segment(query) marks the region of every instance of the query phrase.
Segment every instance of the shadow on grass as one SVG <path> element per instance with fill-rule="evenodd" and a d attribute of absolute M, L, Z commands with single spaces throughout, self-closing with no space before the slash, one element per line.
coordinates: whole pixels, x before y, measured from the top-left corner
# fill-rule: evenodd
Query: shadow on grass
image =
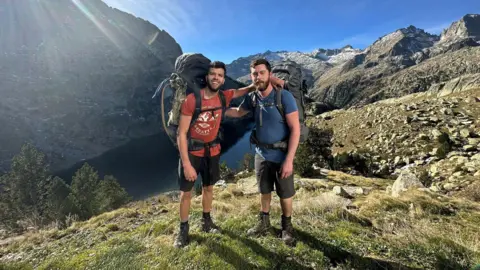
<path fill-rule="evenodd" d="M 254 269 L 258 267 L 251 263 L 247 261 L 241 256 L 230 248 L 215 239 L 211 239 L 195 234 L 190 235 L 192 243 L 194 241 L 200 244 L 203 244 L 209 248 L 209 249 L 220 257 L 225 261 L 232 265 L 236 269 Z"/>
<path fill-rule="evenodd" d="M 336 265 L 345 263 L 349 263 L 353 267 L 357 269 L 366 269 L 377 270 L 375 269 L 383 270 L 387 269 L 404 270 L 409 270 L 422 269 L 420 268 L 414 268 L 400 264 L 395 262 L 361 256 L 347 251 L 335 246 L 321 241 L 306 232 L 297 229 L 296 233 L 298 237 L 298 241 L 301 241 L 308 245 L 312 248 L 322 251 L 326 257 L 330 259 L 331 264 Z"/>
<path fill-rule="evenodd" d="M 231 238 L 237 240 L 241 242 L 248 247 L 255 253 L 266 259 L 271 263 L 271 267 L 261 267 L 247 262 L 242 259 L 247 267 L 243 267 L 238 264 L 238 260 L 231 259 L 239 255 L 234 252 L 226 246 L 219 244 L 214 244 L 220 246 L 220 248 L 213 247 L 214 250 L 220 250 L 220 254 L 226 254 L 225 259 L 230 263 L 237 269 L 303 269 L 301 270 L 313 269 L 305 266 L 293 260 L 287 260 L 287 258 L 283 257 L 276 253 L 268 250 L 254 240 L 241 236 L 229 230 L 222 230 L 222 234 L 226 235 Z M 230 256 L 232 252 L 235 255 Z"/>

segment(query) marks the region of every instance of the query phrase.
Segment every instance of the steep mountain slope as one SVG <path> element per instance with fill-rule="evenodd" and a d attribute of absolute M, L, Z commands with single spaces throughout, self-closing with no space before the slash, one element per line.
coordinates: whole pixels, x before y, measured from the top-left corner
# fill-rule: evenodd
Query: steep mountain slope
<path fill-rule="evenodd" d="M 106 151 L 124 144 L 133 139 L 149 136 L 160 132 L 158 105 L 151 97 L 157 84 L 173 70 L 174 61 L 182 52 L 181 48 L 169 34 L 148 22 L 107 6 L 101 0 L 63 1 L 54 0 L 22 1 L 7 0 L 0 3 L 0 63 L 0 126 L 0 146 L 0 171 L 8 167 L 11 157 L 17 153 L 24 142 L 29 141 L 46 153 L 52 163 L 52 169 L 63 169 L 79 161 L 100 155 Z"/>
<path fill-rule="evenodd" d="M 324 102 L 339 107 L 346 107 L 367 104 L 382 99 L 401 96 L 407 94 L 427 90 L 435 84 L 441 84 L 465 75 L 476 76 L 480 71 L 478 61 L 480 56 L 478 47 L 480 38 L 477 31 L 480 27 L 480 15 L 466 15 L 443 32 L 441 37 L 429 34 L 412 26 L 398 30 L 379 39 L 362 53 L 343 64 L 335 67 L 315 78 L 315 85 L 311 92 L 311 97 L 318 101 Z"/>

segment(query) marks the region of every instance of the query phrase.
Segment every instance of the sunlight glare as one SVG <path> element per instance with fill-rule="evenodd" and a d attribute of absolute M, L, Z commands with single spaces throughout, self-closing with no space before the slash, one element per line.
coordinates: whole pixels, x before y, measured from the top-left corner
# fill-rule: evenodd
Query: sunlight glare
<path fill-rule="evenodd" d="M 120 46 L 111 33 L 109 33 L 108 29 L 102 25 L 102 24 L 88 9 L 81 1 L 83 0 L 71 0 L 76 7 L 90 20 L 94 23 L 97 27 L 106 37 L 110 39 L 115 46 L 120 49 Z"/>

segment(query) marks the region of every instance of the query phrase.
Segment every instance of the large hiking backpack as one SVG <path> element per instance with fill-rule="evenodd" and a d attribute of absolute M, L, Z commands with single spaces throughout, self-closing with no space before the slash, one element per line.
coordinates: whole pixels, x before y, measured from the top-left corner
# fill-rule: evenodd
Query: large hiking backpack
<path fill-rule="evenodd" d="M 178 148 L 176 138 L 181 111 L 181 107 L 186 98 L 189 94 L 193 93 L 195 97 L 195 108 L 187 135 L 188 145 L 189 151 L 203 149 L 219 143 L 222 139 L 222 131 L 220 126 L 217 137 L 213 142 L 208 143 L 204 143 L 190 138 L 190 128 L 194 125 L 200 114 L 206 111 L 215 111 L 222 108 L 222 122 L 224 119 L 224 114 L 226 110 L 226 100 L 222 91 L 218 92 L 221 102 L 221 106 L 217 108 L 212 108 L 202 111 L 200 90 L 206 86 L 205 76 L 208 72 L 210 60 L 201 54 L 195 53 L 188 53 L 180 55 L 176 60 L 175 65 L 175 70 L 170 77 L 161 82 L 156 91 L 153 97 L 154 99 L 159 93 L 161 96 L 161 115 L 163 127 L 168 136 L 171 140 L 174 146 Z M 165 93 L 166 88 L 173 93 L 170 99 L 170 104 L 171 108 L 168 113 L 168 120 L 166 120 L 165 113 L 166 108 Z"/>
<path fill-rule="evenodd" d="M 307 92 L 307 85 L 302 72 L 300 65 L 293 61 L 289 60 L 284 60 L 272 64 L 272 75 L 285 81 L 284 89 L 292 93 L 292 94 L 296 101 L 298 109 L 300 124 L 300 142 L 304 142 L 308 138 L 309 130 L 305 123 L 306 114 L 305 109 L 305 95 Z M 286 122 L 284 109 L 282 104 L 281 97 L 282 97 L 281 92 L 283 89 L 275 89 L 276 93 L 276 100 L 275 105 L 279 111 L 283 118 L 283 121 Z M 262 145 L 268 148 L 277 148 L 286 150 L 288 141 L 284 142 L 279 142 L 272 145 Z M 256 138 L 255 131 L 252 130 L 251 143 L 261 145 Z M 252 99 L 255 100 L 256 93 L 251 92 Z M 253 105 L 255 106 L 256 102 L 254 100 Z"/>

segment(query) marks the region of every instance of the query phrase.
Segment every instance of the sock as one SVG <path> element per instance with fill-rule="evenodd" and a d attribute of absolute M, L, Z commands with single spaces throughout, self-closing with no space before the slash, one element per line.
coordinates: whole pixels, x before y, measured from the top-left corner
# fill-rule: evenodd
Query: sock
<path fill-rule="evenodd" d="M 181 227 L 189 225 L 188 224 L 188 219 L 185 221 L 181 221 L 180 224 Z"/>
<path fill-rule="evenodd" d="M 211 212 L 203 212 L 203 218 L 211 218 L 210 213 Z"/>
<path fill-rule="evenodd" d="M 261 215 L 268 216 L 269 214 L 269 212 L 265 212 L 261 211 L 260 213 Z"/>
<path fill-rule="evenodd" d="M 282 225 L 286 224 L 291 223 L 291 216 L 287 217 L 283 215 L 281 216 L 282 220 Z"/>

